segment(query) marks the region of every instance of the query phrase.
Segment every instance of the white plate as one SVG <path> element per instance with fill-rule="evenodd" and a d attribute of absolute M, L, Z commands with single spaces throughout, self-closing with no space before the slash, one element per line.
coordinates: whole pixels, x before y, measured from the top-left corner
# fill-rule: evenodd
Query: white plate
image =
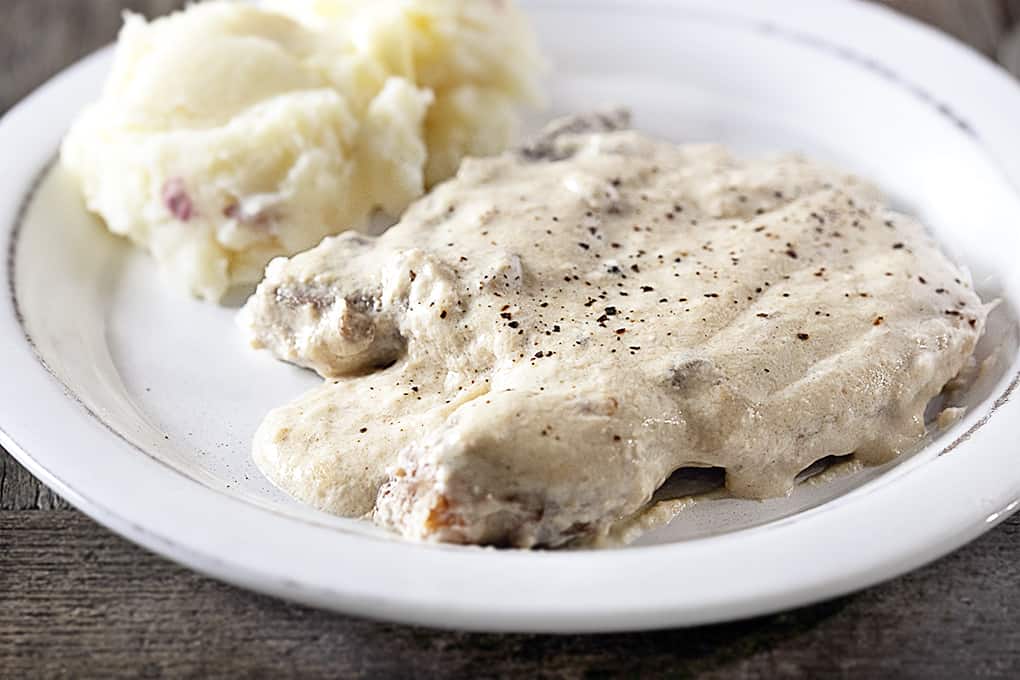
<path fill-rule="evenodd" d="M 149 259 L 111 236 L 85 214 L 74 189 L 59 171 L 44 172 L 76 111 L 97 95 L 112 55 L 106 50 L 69 69 L 10 113 L 0 125 L 4 170 L 0 184 L 0 226 L 11 294 L 0 303 L 0 330 L 7 378 L 0 385 L 1 442 L 31 471 L 105 526 L 172 559 L 232 583 L 317 606 L 392 620 L 458 628 L 541 631 L 621 630 L 701 623 L 753 615 L 846 593 L 914 568 L 976 537 L 1016 509 L 1020 495 L 1020 397 L 1009 398 L 1019 379 L 1017 306 L 1020 301 L 1020 135 L 1020 90 L 1011 79 L 975 54 L 928 29 L 873 6 L 846 2 L 777 2 L 536 0 L 527 4 L 555 65 L 550 115 L 614 103 L 631 104 L 641 127 L 677 140 L 721 140 L 749 152 L 796 149 L 834 161 L 875 179 L 903 206 L 927 222 L 951 251 L 971 268 L 984 296 L 1002 298 L 980 352 L 998 356 L 968 396 L 968 416 L 913 455 L 828 485 L 806 485 L 789 498 L 761 503 L 734 500 L 706 502 L 634 547 L 614 551 L 519 552 L 399 543 L 366 524 L 329 517 L 300 506 L 270 487 L 248 460 L 249 439 L 262 413 L 316 383 L 316 377 L 245 349 L 232 323 L 233 310 L 201 304 L 162 286 Z"/>

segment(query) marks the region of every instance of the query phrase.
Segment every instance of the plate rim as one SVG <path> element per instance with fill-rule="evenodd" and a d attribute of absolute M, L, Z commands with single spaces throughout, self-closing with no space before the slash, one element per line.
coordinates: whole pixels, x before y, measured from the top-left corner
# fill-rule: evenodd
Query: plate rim
<path fill-rule="evenodd" d="M 116 451 L 106 427 L 83 412 L 39 361 L 22 335 L 15 300 L 9 295 L 0 315 L 0 338 L 15 345 L 9 355 L 9 378 L 0 389 L 0 442 L 19 462 L 89 516 L 123 536 L 177 562 L 224 581 L 305 604 L 375 618 L 441 627 L 494 631 L 581 632 L 629 630 L 708 623 L 764 613 L 850 592 L 905 572 L 958 547 L 1018 510 L 1020 478 L 1001 485 L 996 494 L 975 504 L 972 496 L 986 493 L 961 463 L 963 450 L 1009 441 L 1009 422 L 1020 422 L 1020 401 L 1010 399 L 1020 375 L 1003 377 L 1004 390 L 986 412 L 970 414 L 968 429 L 946 449 L 960 449 L 911 471 L 915 487 L 935 476 L 966 480 L 955 489 L 972 503 L 965 514 L 929 508 L 927 532 L 911 533 L 911 548 L 888 552 L 881 558 L 838 554 L 856 565 L 829 564 L 829 576 L 763 587 L 760 576 L 727 592 L 681 593 L 658 590 L 654 605 L 640 598 L 627 603 L 611 596 L 596 602 L 557 602 L 544 606 L 505 598 L 449 599 L 450 580 L 439 591 L 394 566 L 417 560 L 437 569 L 464 569 L 469 577 L 499 578 L 524 589 L 536 575 L 578 569 L 577 553 L 501 553 L 500 561 L 489 560 L 490 550 L 425 546 L 378 538 L 366 548 L 364 535 L 337 536 L 335 530 L 319 526 L 292 527 L 295 520 L 229 496 L 180 474 L 162 493 L 197 505 L 173 508 L 200 530 L 190 536 L 156 513 L 149 490 L 112 488 L 110 479 L 75 467 L 67 453 L 56 454 L 63 434 L 42 426 L 37 402 L 52 407 L 79 443 Z M 883 503 L 897 529 L 910 520 L 897 514 L 890 482 L 901 475 L 892 475 L 804 514 L 755 528 L 678 544 L 583 554 L 607 566 L 589 566 L 590 589 L 606 583 L 618 569 L 656 575 L 658 583 L 678 569 L 672 554 L 688 559 L 750 549 L 732 545 L 736 541 L 760 547 L 764 572 L 783 564 L 769 550 L 773 532 L 798 533 L 800 540 L 823 539 L 835 513 L 848 513 L 858 503 Z M 955 41 L 887 9 L 841 0 L 805 4 L 793 27 L 810 36 L 842 12 L 844 19 L 868 23 L 879 37 L 885 30 L 912 31 L 914 40 L 953 62 L 985 87 L 995 90 L 1012 111 L 1020 114 L 1020 88 L 998 69 Z M 32 112 L 53 105 L 81 73 L 109 55 L 107 47 L 61 72 L 0 119 L 0 148 L 16 149 L 12 181 L 0 188 L 0 222 L 8 240 L 15 236 L 7 224 L 24 209 L 26 190 L 36 179 L 40 149 L 31 146 L 32 139 L 54 135 Z M 339 562 L 352 568 L 352 576 L 338 580 L 320 568 L 295 576 L 277 550 L 312 545 L 325 537 L 338 544 L 325 554 L 344 556 L 348 548 L 368 550 L 358 564 Z M 120 477 L 161 480 L 167 467 L 151 457 L 119 452 Z M 1020 174 L 1020 143 L 1010 143 L 1001 126 L 977 124 L 986 143 L 994 137 L 1001 147 L 1014 148 L 1013 161 L 985 149 L 1002 164 L 1014 187 Z M 761 23 L 775 17 L 769 3 L 746 7 L 732 1 L 724 11 Z M 709 0 L 641 0 L 646 6 L 718 8 Z M 13 248 L 8 248 L 0 272 L 14 290 Z M 281 544 L 266 545 L 267 526 L 293 534 Z M 930 68 L 909 54 L 901 59 L 919 74 Z M 385 576 L 366 589 L 378 563 L 388 565 Z M 221 522 L 203 527 L 210 512 L 216 512 Z M 957 110 L 974 112 L 966 102 L 954 102 Z M 558 5 L 581 5 L 580 0 L 558 0 Z M 517 574 L 506 576 L 504 563 L 513 565 Z M 940 487 L 936 479 L 923 487 L 929 491 Z"/>

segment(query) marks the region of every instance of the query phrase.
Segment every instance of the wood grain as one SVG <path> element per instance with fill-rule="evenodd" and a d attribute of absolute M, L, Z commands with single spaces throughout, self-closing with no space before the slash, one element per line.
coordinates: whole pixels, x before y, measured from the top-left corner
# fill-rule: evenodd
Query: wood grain
<path fill-rule="evenodd" d="M 0 447 L 0 512 L 14 510 L 53 510 L 70 508 L 69 504 L 36 479 Z"/>
<path fill-rule="evenodd" d="M 1016 677 L 1020 670 L 1020 562 L 1016 559 L 1020 520 L 1016 517 L 963 550 L 934 565 L 859 595 L 779 615 L 732 624 L 639 634 L 587 636 L 494 635 L 439 632 L 331 615 L 233 589 L 174 566 L 115 537 L 75 512 L 0 513 L 0 676 L 78 677 L 83 669 L 104 677 L 142 675 L 192 676 L 429 677 L 440 673 L 465 677 L 639 677 L 666 672 L 676 677 L 727 678 L 916 677 L 921 678 Z"/>
<path fill-rule="evenodd" d="M 992 0 L 887 0 L 884 4 L 940 29 L 977 49 L 986 55 L 994 57 L 998 43 L 1009 26 L 1009 10 L 1005 2 Z"/>
<path fill-rule="evenodd" d="M 928 567 L 857 595 L 779 615 L 725 625 L 628 635 L 586 636 L 502 636 L 439 632 L 337 616 L 287 604 L 232 588 L 188 571 L 133 546 L 74 511 L 0 449 L 0 678 L 65 677 L 500 677 L 515 676 L 561 678 L 661 676 L 711 678 L 901 678 L 1020 677 L 1020 517 L 1016 517 L 956 553 Z M 155 16 L 185 4 L 182 0 L 3 0 L 0 14 L 0 113 L 69 63 L 113 39 L 124 7 Z M 1020 16 L 1020 0 L 891 0 L 886 3 L 939 27 L 990 55 Z"/>
<path fill-rule="evenodd" d="M 3 66 L 3 75 L 0 79 L 0 112 L 4 111 L 62 68 L 113 40 L 121 24 L 121 11 L 131 10 L 153 17 L 186 5 L 185 0 L 3 0 L 0 6 L 0 62 Z"/>

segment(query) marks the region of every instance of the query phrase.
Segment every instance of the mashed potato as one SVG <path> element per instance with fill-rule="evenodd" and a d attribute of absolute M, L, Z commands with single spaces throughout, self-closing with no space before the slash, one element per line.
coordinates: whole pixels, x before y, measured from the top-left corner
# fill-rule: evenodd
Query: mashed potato
<path fill-rule="evenodd" d="M 525 17 L 507 0 L 382 0 L 372 3 L 361 0 L 264 0 L 263 4 L 325 30 L 348 35 L 361 56 L 385 64 L 388 71 L 408 79 L 433 92 L 435 100 L 426 117 L 426 140 L 429 153 L 425 178 L 430 185 L 454 175 L 462 157 L 492 155 L 505 149 L 516 129 L 515 102 L 538 100 L 538 76 L 544 67 Z"/>
<path fill-rule="evenodd" d="M 256 282 L 270 258 L 310 248 L 325 236 L 362 226 L 376 209 L 396 217 L 431 184 L 451 176 L 463 156 L 494 153 L 505 147 L 513 135 L 516 103 L 534 99 L 541 64 L 532 36 L 521 15 L 506 2 L 439 0 L 300 2 L 271 0 L 258 5 L 211 1 L 150 23 L 129 13 L 119 40 L 113 69 L 100 100 L 80 116 L 61 149 L 64 166 L 79 180 L 88 208 L 103 218 L 110 230 L 150 250 L 169 279 L 203 298 L 217 301 L 233 285 Z"/>

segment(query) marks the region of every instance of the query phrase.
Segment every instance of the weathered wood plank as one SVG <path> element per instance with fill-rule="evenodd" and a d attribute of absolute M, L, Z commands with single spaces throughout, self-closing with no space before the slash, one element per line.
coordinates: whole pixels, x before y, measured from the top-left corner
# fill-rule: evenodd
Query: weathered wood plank
<path fill-rule="evenodd" d="M 999 41 L 1012 23 L 1002 0 L 880 0 L 884 4 L 940 29 L 968 44 L 990 57 L 994 57 Z"/>
<path fill-rule="evenodd" d="M 113 40 L 121 24 L 121 11 L 130 10 L 152 16 L 163 14 L 186 4 L 186 0 L 4 0 L 0 25 L 0 61 L 4 77 L 0 78 L 0 112 L 4 111 L 65 66 Z"/>
<path fill-rule="evenodd" d="M 0 513 L 0 676 L 17 677 L 164 675 L 173 676 L 307 676 L 428 677 L 441 673 L 468 677 L 531 676 L 573 678 L 600 676 L 638 677 L 666 672 L 682 677 L 726 678 L 913 677 L 925 678 L 1018 677 L 1020 663 L 1020 516 L 966 548 L 934 565 L 862 594 L 784 614 L 734 624 L 640 634 L 588 636 L 487 635 L 439 632 L 341 617 L 279 602 L 206 579 L 138 549 L 73 512 L 42 513 Z"/>
<path fill-rule="evenodd" d="M 1002 0 L 1003 11 L 1007 21 L 1007 25 L 1015 26 L 1018 23 L 1020 23 L 1020 0 Z"/>
<path fill-rule="evenodd" d="M 48 488 L 37 480 L 26 470 L 4 451 L 0 448 L 0 511 L 11 510 L 43 510 L 66 509 L 71 506 Z"/>

